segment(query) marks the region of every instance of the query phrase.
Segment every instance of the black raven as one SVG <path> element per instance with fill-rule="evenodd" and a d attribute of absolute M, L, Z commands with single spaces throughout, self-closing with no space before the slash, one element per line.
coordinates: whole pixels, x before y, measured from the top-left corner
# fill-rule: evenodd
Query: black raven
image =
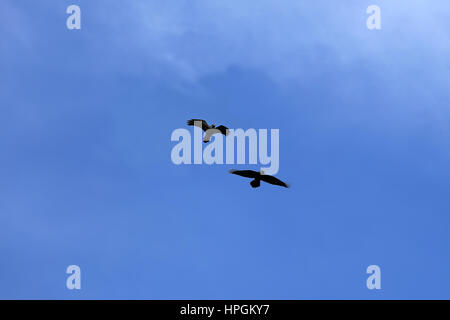
<path fill-rule="evenodd" d="M 197 119 L 191 119 L 187 121 L 187 124 L 191 126 L 195 126 L 199 127 L 204 131 L 206 132 L 203 142 L 209 142 L 212 135 L 218 133 L 220 133 L 226 136 L 229 132 L 228 128 L 222 125 L 221 125 L 217 127 L 213 123 L 210 127 L 205 120 Z"/>
<path fill-rule="evenodd" d="M 251 170 L 229 170 L 230 173 L 249 178 L 255 179 L 250 182 L 252 188 L 256 188 L 260 186 L 260 182 L 261 180 L 271 184 L 276 185 L 282 186 L 287 188 L 290 186 L 289 185 L 278 179 L 274 177 L 269 175 L 265 175 L 263 171 L 262 170 L 259 172 Z"/>

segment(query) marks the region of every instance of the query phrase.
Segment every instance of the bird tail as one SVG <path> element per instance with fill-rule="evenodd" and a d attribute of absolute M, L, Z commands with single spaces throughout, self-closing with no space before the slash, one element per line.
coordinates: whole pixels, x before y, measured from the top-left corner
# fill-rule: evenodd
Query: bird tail
<path fill-rule="evenodd" d="M 250 183 L 253 189 L 254 188 L 260 187 L 260 180 L 255 179 L 250 182 Z"/>

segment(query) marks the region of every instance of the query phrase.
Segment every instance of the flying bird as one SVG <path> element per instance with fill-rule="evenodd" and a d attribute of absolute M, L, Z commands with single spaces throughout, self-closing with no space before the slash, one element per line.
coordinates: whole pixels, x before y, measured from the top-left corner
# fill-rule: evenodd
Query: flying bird
<path fill-rule="evenodd" d="M 233 174 L 234 174 L 248 178 L 252 178 L 255 179 L 251 181 L 250 184 L 252 188 L 256 188 L 260 186 L 260 182 L 261 180 L 268 183 L 288 188 L 290 186 L 289 185 L 273 176 L 269 175 L 265 175 L 263 169 L 259 172 L 251 170 L 230 170 L 229 172 Z"/>
<path fill-rule="evenodd" d="M 222 125 L 216 127 L 215 124 L 208 125 L 206 121 L 205 120 L 197 119 L 191 119 L 187 121 L 187 124 L 191 126 L 196 126 L 200 128 L 204 131 L 205 131 L 205 136 L 202 141 L 206 143 L 209 142 L 212 135 L 218 133 L 220 133 L 226 136 L 227 136 L 229 132 L 228 128 Z"/>

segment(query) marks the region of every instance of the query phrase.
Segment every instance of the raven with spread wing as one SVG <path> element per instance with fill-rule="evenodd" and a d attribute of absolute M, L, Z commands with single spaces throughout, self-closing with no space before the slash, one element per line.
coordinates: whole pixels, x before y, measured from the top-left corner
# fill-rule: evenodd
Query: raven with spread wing
<path fill-rule="evenodd" d="M 196 126 L 200 128 L 204 131 L 205 131 L 205 138 L 204 136 L 203 142 L 209 142 L 212 135 L 218 133 L 220 133 L 226 136 L 229 132 L 228 128 L 222 125 L 216 127 L 215 124 L 210 125 L 209 126 L 205 120 L 197 119 L 191 119 L 187 121 L 187 124 L 191 126 Z"/>
<path fill-rule="evenodd" d="M 282 181 L 272 176 L 264 174 L 263 169 L 259 172 L 251 170 L 230 170 L 229 172 L 233 174 L 234 174 L 248 178 L 252 178 L 255 179 L 251 181 L 250 184 L 252 188 L 256 188 L 260 186 L 260 181 L 263 181 L 271 184 L 280 186 L 288 188 L 290 186 L 289 185 Z"/>

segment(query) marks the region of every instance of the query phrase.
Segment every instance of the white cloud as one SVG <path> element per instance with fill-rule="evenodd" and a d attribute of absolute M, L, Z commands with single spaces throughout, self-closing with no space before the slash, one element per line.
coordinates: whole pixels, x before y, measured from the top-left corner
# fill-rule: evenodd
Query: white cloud
<path fill-rule="evenodd" d="M 128 33 L 129 39 L 143 57 L 150 61 L 165 64 L 183 78 L 193 80 L 208 74 L 222 71 L 231 66 L 240 66 L 262 70 L 276 79 L 302 78 L 309 66 L 314 63 L 319 73 L 322 64 L 326 67 L 327 59 L 334 63 L 351 64 L 356 60 L 365 60 L 383 64 L 399 64 L 417 60 L 417 55 L 424 55 L 433 59 L 427 63 L 435 66 L 444 64 L 449 51 L 449 23 L 444 12 L 450 13 L 450 5 L 445 2 L 433 2 L 433 6 L 427 1 L 379 1 L 382 9 L 383 29 L 379 31 L 368 31 L 365 22 L 367 5 L 360 1 L 353 1 L 344 5 L 327 1 L 312 2 L 263 0 L 255 2 L 199 1 L 183 1 L 175 3 L 141 1 L 133 2 L 130 13 L 135 18 L 132 25 L 122 31 Z M 418 52 L 409 52 L 412 47 Z"/>

